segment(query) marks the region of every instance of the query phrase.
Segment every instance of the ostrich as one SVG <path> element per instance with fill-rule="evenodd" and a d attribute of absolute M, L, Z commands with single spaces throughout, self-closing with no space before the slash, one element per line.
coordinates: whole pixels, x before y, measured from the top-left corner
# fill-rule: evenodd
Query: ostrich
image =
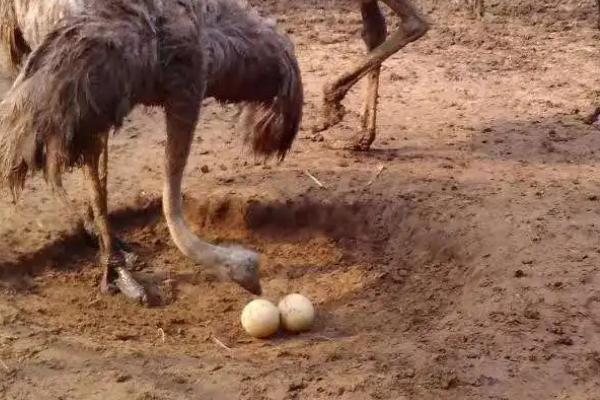
<path fill-rule="evenodd" d="M 89 204 L 100 246 L 100 253 L 104 271 L 100 287 L 103 292 L 119 292 L 141 303 L 149 301 L 145 290 L 128 271 L 125 258 L 112 234 L 107 215 L 107 144 L 109 130 L 118 128 L 129 113 L 138 104 L 164 107 L 166 121 L 165 179 L 163 191 L 163 209 L 171 237 L 182 253 L 198 263 L 214 269 L 222 278 L 235 282 L 254 294 L 261 294 L 258 254 L 240 247 L 222 247 L 207 243 L 193 234 L 183 216 L 181 185 L 203 97 L 211 96 L 220 101 L 247 104 L 244 123 L 253 150 L 258 155 L 283 159 L 290 148 L 299 128 L 303 102 L 302 81 L 292 45 L 287 37 L 277 33 L 272 23 L 261 18 L 244 3 L 236 0 L 55 0 L 33 4 L 26 0 L 0 3 L 2 42 L 8 44 L 10 65 L 20 72 L 0 105 L 0 186 L 8 186 L 16 199 L 22 190 L 28 173 L 42 170 L 48 183 L 64 199 L 61 176 L 69 167 L 81 167 L 89 195 Z"/>
<path fill-rule="evenodd" d="M 422 37 L 428 30 L 428 25 L 422 17 L 408 0 L 380 0 L 402 19 L 400 27 L 386 39 L 387 33 L 386 22 L 379 5 L 379 0 L 357 0 L 360 4 L 363 26 L 363 39 L 369 52 L 367 56 L 351 69 L 343 73 L 324 87 L 324 102 L 321 122 L 312 128 L 314 132 L 321 132 L 341 122 L 345 114 L 345 110 L 341 102 L 349 91 L 362 77 L 367 76 L 367 86 L 363 113 L 361 119 L 361 129 L 352 146 L 355 150 L 367 151 L 375 139 L 377 130 L 376 123 L 378 99 L 379 81 L 381 65 L 385 60 L 409 44 Z"/>
<path fill-rule="evenodd" d="M 324 131 L 341 122 L 346 112 L 341 102 L 352 87 L 363 77 L 367 75 L 367 85 L 359 135 L 354 140 L 352 146 L 353 150 L 368 151 L 376 136 L 377 126 L 376 127 L 379 82 L 381 65 L 385 60 L 406 46 L 424 36 L 429 28 L 427 23 L 414 7 L 409 0 L 356 0 L 360 5 L 363 24 L 363 30 L 362 37 L 369 52 L 366 57 L 349 70 L 344 72 L 331 82 L 324 86 L 323 109 L 320 123 L 313 127 L 314 133 Z M 379 6 L 380 1 L 387 5 L 402 21 L 400 27 L 386 39 L 387 33 L 386 22 Z M 483 17 L 485 10 L 485 0 L 466 0 L 469 8 L 476 17 Z M 600 0 L 595 0 L 599 8 L 598 25 L 600 29 Z"/>
<path fill-rule="evenodd" d="M 423 36 L 429 28 L 427 23 L 408 0 L 355 0 L 360 3 L 363 26 L 363 39 L 369 52 L 367 56 L 351 69 L 343 73 L 331 82 L 325 85 L 321 121 L 313 127 L 313 132 L 322 132 L 341 122 L 345 114 L 345 109 L 341 103 L 350 89 L 363 77 L 367 75 L 367 85 L 364 108 L 361 120 L 361 129 L 352 147 L 357 150 L 368 150 L 375 139 L 377 129 L 376 125 L 380 70 L 383 62 L 401 49 Z M 29 14 L 33 12 L 45 15 L 49 18 L 58 18 L 71 9 L 79 9 L 94 0 L 47 0 L 39 2 L 36 9 L 26 7 L 30 2 L 23 0 L 0 0 L 0 19 L 10 21 L 15 20 L 14 16 L 9 18 L 5 9 L 14 2 L 23 3 L 19 10 L 30 10 L 18 18 L 25 21 L 33 19 Z M 15 30 L 10 26 L 3 28 L 1 33 L 13 43 L 4 57 L 10 60 L 9 65 L 19 65 L 21 55 L 26 54 L 27 44 L 31 37 L 41 37 L 47 30 L 47 24 L 30 23 L 26 30 Z M 385 19 L 379 5 L 381 1 L 403 20 L 400 27 L 388 37 Z"/>

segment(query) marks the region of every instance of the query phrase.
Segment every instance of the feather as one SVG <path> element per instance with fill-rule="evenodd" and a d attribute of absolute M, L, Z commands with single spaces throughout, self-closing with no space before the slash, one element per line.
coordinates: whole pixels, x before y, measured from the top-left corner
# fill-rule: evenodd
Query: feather
<path fill-rule="evenodd" d="M 155 105 L 164 103 L 167 97 L 183 102 L 209 96 L 223 102 L 242 103 L 245 107 L 242 125 L 255 153 L 268 157 L 275 154 L 282 159 L 290 148 L 299 128 L 303 104 L 303 86 L 293 46 L 288 37 L 278 32 L 273 21 L 261 17 L 243 0 L 181 0 L 162 8 L 162 0 L 101 1 L 82 0 L 84 6 L 54 14 L 64 15 L 41 41 L 32 45 L 33 50 L 26 59 L 12 87 L 0 104 L 0 187 L 8 186 L 17 197 L 29 173 L 41 170 L 52 187 L 61 189 L 61 174 L 98 151 L 98 135 L 118 127 L 136 104 Z M 6 32 L 19 33 L 12 1 L 0 0 L 0 16 L 7 16 L 0 29 L 0 45 L 5 49 L 15 45 Z M 14 68 L 20 67 L 21 61 L 14 59 Z"/>

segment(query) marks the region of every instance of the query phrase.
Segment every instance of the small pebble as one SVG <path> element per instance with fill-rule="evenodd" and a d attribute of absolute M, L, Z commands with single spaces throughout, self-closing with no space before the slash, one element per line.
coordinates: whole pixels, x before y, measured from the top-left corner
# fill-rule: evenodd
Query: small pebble
<path fill-rule="evenodd" d="M 572 338 L 565 336 L 560 338 L 555 342 L 558 344 L 569 346 L 573 345 L 574 343 Z"/>
<path fill-rule="evenodd" d="M 118 376 L 117 374 L 116 381 L 117 383 L 121 383 L 129 381 L 131 378 L 131 376 L 127 374 L 119 374 Z"/>
<path fill-rule="evenodd" d="M 519 269 L 517 271 L 516 269 L 514 276 L 517 278 L 521 278 L 525 276 L 525 274 L 523 270 Z"/>

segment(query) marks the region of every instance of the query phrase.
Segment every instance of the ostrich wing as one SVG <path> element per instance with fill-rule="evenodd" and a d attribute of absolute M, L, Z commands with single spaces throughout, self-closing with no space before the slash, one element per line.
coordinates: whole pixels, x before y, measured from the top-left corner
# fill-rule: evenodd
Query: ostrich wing
<path fill-rule="evenodd" d="M 104 9 L 88 11 L 66 19 L 56 27 L 30 55 L 12 87 L 0 104 L 0 186 L 7 183 L 16 195 L 23 186 L 28 171 L 44 170 L 51 183 L 57 187 L 61 186 L 61 174 L 65 169 L 78 163 L 97 146 L 98 133 L 120 125 L 133 106 L 152 94 L 158 69 L 157 29 L 151 23 L 154 10 L 144 1 L 118 2 L 118 7 L 106 5 Z"/>

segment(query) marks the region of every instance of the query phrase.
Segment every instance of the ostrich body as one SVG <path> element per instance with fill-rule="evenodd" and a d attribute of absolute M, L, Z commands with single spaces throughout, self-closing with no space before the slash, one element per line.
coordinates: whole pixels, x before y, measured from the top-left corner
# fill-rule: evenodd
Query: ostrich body
<path fill-rule="evenodd" d="M 125 258 L 112 234 L 107 215 L 107 143 L 109 130 L 119 127 L 136 104 L 163 106 L 166 118 L 165 182 L 163 192 L 163 209 L 173 242 L 184 254 L 199 264 L 214 268 L 219 275 L 256 294 L 261 292 L 258 254 L 242 248 L 213 246 L 194 235 L 183 217 L 181 184 L 202 100 L 209 95 L 220 101 L 242 102 L 247 106 L 245 122 L 247 137 L 256 153 L 267 157 L 275 154 L 282 159 L 289 149 L 299 128 L 303 99 L 301 78 L 291 42 L 276 32 L 273 25 L 260 17 L 241 2 L 233 0 L 49 0 L 45 3 L 16 0 L 0 3 L 2 40 L 10 67 L 20 72 L 0 105 L 0 185 L 9 186 L 16 197 L 22 189 L 29 171 L 43 170 L 47 181 L 63 199 L 61 176 L 70 166 L 82 167 L 89 194 L 90 212 L 99 241 L 104 274 L 101 284 L 102 291 L 120 291 L 128 297 L 145 303 L 148 299 L 144 288 L 135 281 L 125 266 Z"/>

